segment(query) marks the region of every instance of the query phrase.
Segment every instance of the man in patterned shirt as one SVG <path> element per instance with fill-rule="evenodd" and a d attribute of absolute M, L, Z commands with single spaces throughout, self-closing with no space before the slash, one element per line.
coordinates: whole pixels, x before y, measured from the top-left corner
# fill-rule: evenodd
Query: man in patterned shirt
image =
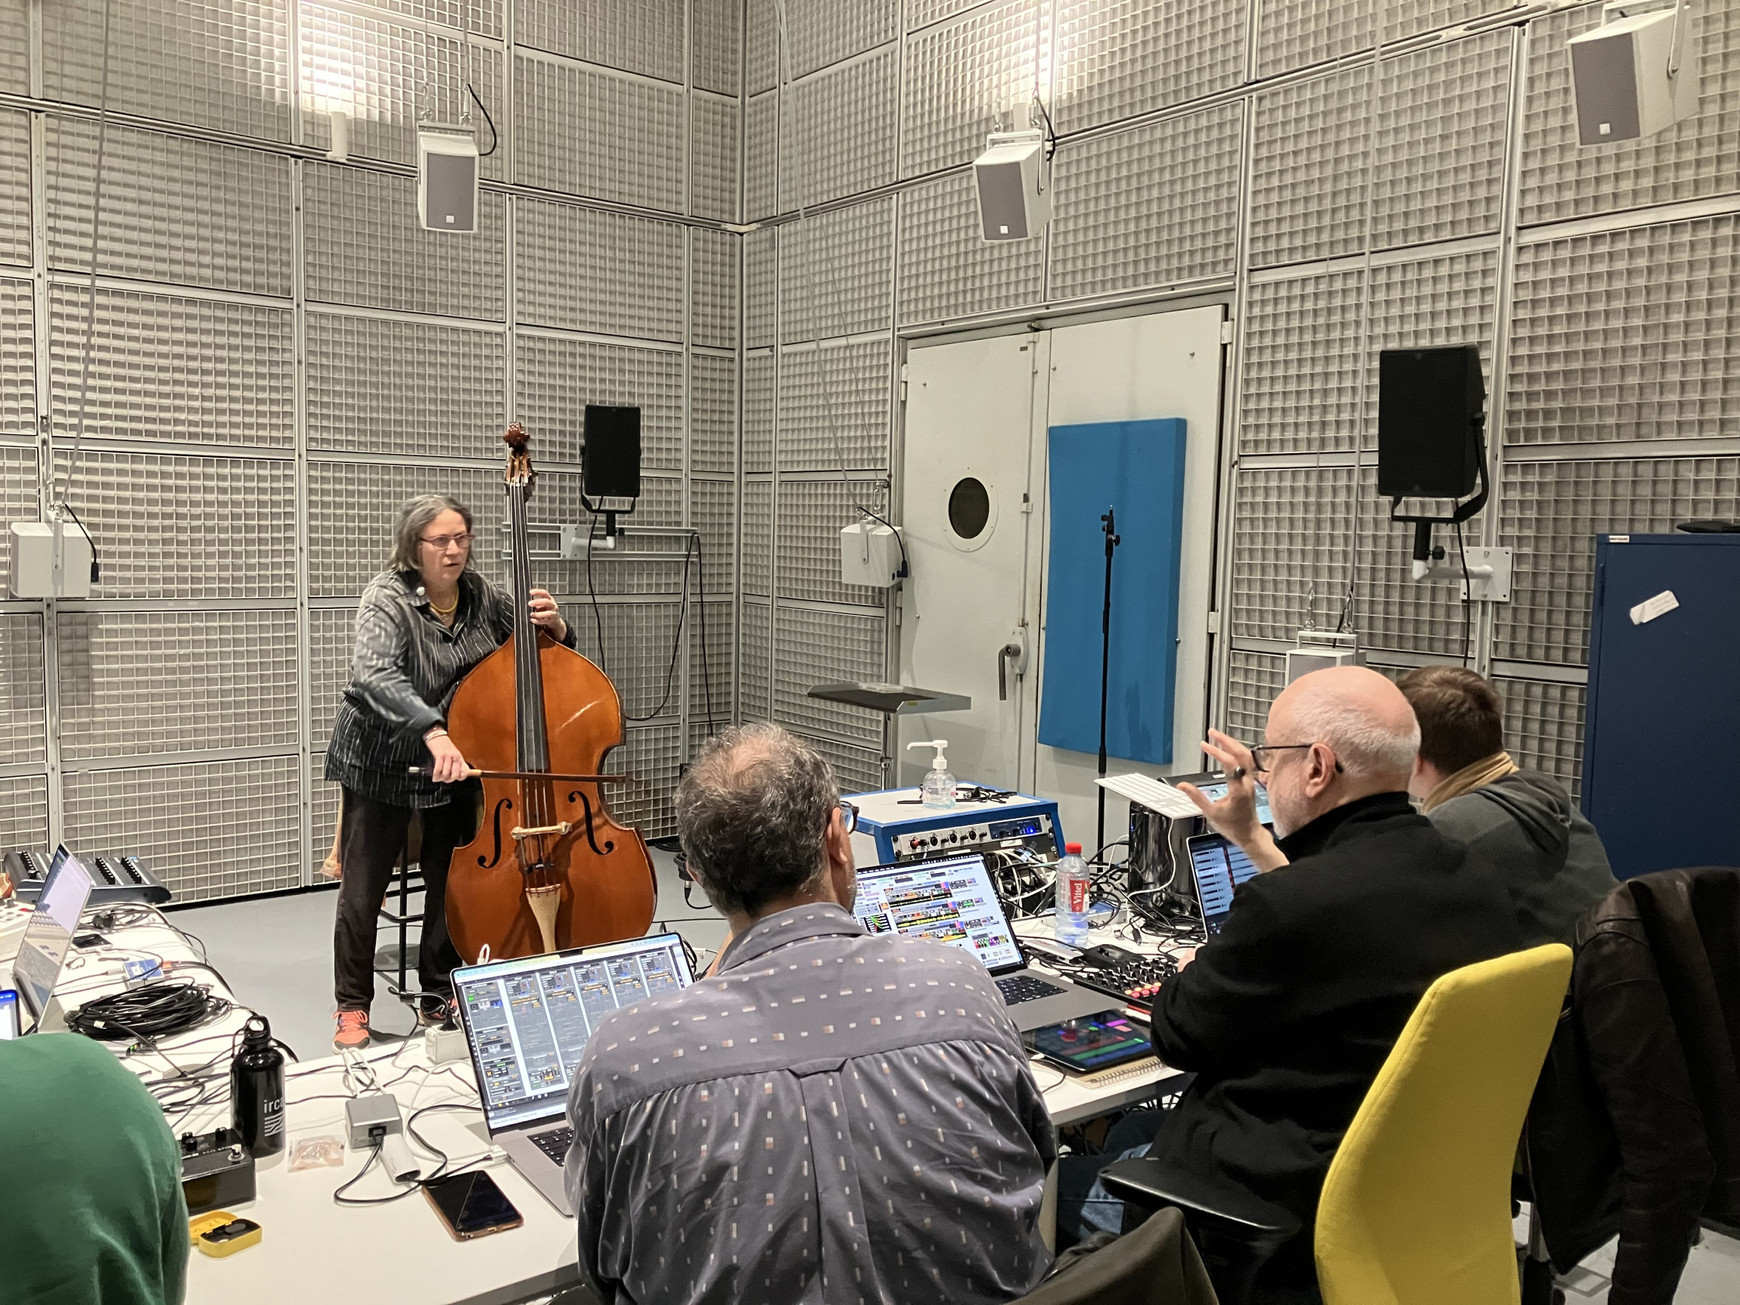
<path fill-rule="evenodd" d="M 678 829 L 692 872 L 730 922 L 731 936 L 715 972 L 678 994 L 644 1000 L 600 1023 L 577 1070 L 568 1104 L 575 1139 L 567 1158 L 567 1186 L 578 1224 L 580 1264 L 603 1301 L 647 1305 L 754 1302 L 975 1303 L 1009 1301 L 1034 1288 L 1050 1265 L 1037 1225 L 1044 1174 L 1055 1153 L 1053 1129 L 1017 1033 L 988 974 L 972 957 L 945 944 L 865 933 L 850 911 L 856 888 L 850 844 L 832 771 L 814 750 L 775 725 L 752 725 L 726 731 L 708 743 L 684 777 L 677 796 Z"/>

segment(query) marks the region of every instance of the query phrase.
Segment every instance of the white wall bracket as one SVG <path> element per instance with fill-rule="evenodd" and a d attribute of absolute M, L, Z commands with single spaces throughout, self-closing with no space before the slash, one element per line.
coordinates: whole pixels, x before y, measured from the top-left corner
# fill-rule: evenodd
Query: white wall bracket
<path fill-rule="evenodd" d="M 1458 581 L 1459 597 L 1475 602 L 1510 603 L 1514 549 L 1507 547 L 1470 546 L 1465 549 L 1468 580 L 1463 582 L 1463 561 L 1453 553 L 1431 563 L 1414 563 L 1414 579 L 1452 579 Z"/>

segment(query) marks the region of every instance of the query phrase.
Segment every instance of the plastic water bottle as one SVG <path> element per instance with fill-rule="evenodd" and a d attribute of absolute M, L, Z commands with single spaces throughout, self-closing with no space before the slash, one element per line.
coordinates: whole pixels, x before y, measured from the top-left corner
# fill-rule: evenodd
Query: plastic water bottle
<path fill-rule="evenodd" d="M 1065 845 L 1065 856 L 1057 865 L 1055 922 L 1054 931 L 1060 941 L 1080 947 L 1086 945 L 1089 929 L 1088 916 L 1091 880 L 1081 855 L 1082 845 L 1072 842 Z"/>

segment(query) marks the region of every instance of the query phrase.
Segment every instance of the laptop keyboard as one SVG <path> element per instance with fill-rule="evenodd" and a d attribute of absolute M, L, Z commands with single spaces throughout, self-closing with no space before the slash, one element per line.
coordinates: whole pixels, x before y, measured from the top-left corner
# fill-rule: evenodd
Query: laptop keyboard
<path fill-rule="evenodd" d="M 564 1126 L 531 1135 L 531 1140 L 539 1149 L 558 1165 L 562 1165 L 573 1140 L 573 1131 L 571 1127 Z"/>
<path fill-rule="evenodd" d="M 1007 1005 L 1013 1005 L 1065 993 L 1065 988 L 1030 975 L 1013 975 L 997 979 L 996 983 Z"/>

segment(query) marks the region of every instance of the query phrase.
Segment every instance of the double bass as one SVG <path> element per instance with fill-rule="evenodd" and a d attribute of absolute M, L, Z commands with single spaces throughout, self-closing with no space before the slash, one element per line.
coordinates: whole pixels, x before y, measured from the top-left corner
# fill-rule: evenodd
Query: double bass
<path fill-rule="evenodd" d="M 482 822 L 474 840 L 453 853 L 446 894 L 447 923 L 454 945 L 465 962 L 476 961 L 486 944 L 492 957 L 508 958 L 646 934 L 654 915 L 656 891 L 652 861 L 639 831 L 613 821 L 603 794 L 606 783 L 627 777 L 600 774 L 607 753 L 624 742 L 623 714 L 617 690 L 601 669 L 534 626 L 529 612 L 530 568 L 526 507 L 534 478 L 525 430 L 516 422 L 503 436 L 509 448 L 505 477 L 511 536 L 514 630 L 506 642 L 471 670 L 452 697 L 446 726 L 453 743 L 482 777 Z"/>

